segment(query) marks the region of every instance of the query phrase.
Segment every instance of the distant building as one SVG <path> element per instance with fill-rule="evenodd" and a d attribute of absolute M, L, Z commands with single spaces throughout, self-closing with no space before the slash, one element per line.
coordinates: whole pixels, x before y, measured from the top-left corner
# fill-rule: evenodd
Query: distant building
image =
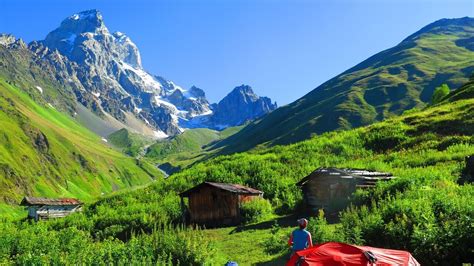
<path fill-rule="evenodd" d="M 69 198 L 44 198 L 28 197 L 24 197 L 20 205 L 23 206 L 27 206 L 28 212 L 28 217 L 36 221 L 44 219 L 57 218 L 65 217 L 74 212 L 81 211 L 83 203 L 77 199 Z"/>
<path fill-rule="evenodd" d="M 470 155 L 465 158 L 465 167 L 462 173 L 461 179 L 460 177 L 457 181 L 461 184 L 470 183 L 474 183 L 474 155 Z"/>
<path fill-rule="evenodd" d="M 192 223 L 208 225 L 212 226 L 231 225 L 239 224 L 241 221 L 240 207 L 242 203 L 263 197 L 263 192 L 252 188 L 241 185 L 210 182 L 204 182 L 180 194 L 183 213 L 186 209 L 183 198 L 188 198 L 188 209 L 189 221 Z"/>
<path fill-rule="evenodd" d="M 470 155 L 472 156 L 467 156 L 465 159 L 466 164 L 465 169 L 466 174 L 470 175 L 473 179 L 474 177 L 474 155 Z"/>
<path fill-rule="evenodd" d="M 321 168 L 318 168 L 296 184 L 301 187 L 304 196 L 304 200 L 307 206 L 315 213 L 319 208 L 332 213 L 342 210 L 348 206 L 351 195 L 358 189 L 364 189 L 374 187 L 376 183 L 381 180 L 389 180 L 394 178 L 391 173 L 387 173 L 356 169 Z"/>

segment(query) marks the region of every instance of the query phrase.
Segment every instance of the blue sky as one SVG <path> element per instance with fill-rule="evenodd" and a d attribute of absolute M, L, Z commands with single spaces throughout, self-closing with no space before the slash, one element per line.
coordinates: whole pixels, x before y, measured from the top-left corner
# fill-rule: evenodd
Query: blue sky
<path fill-rule="evenodd" d="M 378 52 L 393 46 L 412 33 L 437 19 L 470 16 L 474 16 L 474 0 L 419 0 L 339 0 L 309 1 L 295 0 L 291 1 L 269 0 L 203 0 L 131 1 L 49 0 L 37 1 L 15 0 L 0 0 L 0 32 L 13 34 L 27 41 L 43 39 L 47 33 L 56 28 L 64 18 L 80 11 L 95 8 L 102 12 L 106 26 L 112 31 L 121 31 L 130 36 L 140 49 L 144 66 L 149 72 L 163 76 L 186 88 L 195 85 L 205 90 L 211 102 L 216 102 L 237 85 L 250 84 L 258 94 L 270 97 L 281 105 L 289 103 L 304 95 L 325 81 Z"/>

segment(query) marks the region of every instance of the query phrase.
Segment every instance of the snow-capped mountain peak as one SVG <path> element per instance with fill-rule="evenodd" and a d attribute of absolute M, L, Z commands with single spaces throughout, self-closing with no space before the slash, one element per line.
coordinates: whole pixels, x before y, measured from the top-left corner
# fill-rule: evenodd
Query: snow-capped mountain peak
<path fill-rule="evenodd" d="M 97 19 L 102 21 L 102 17 L 101 13 L 97 10 L 96 9 L 92 9 L 90 10 L 82 11 L 82 12 L 75 14 L 69 17 L 69 19 L 76 20 L 93 19 L 97 18 Z"/>
<path fill-rule="evenodd" d="M 131 38 L 124 33 L 118 31 L 111 33 L 105 25 L 101 13 L 96 10 L 87 10 L 70 16 L 63 20 L 59 27 L 48 34 L 44 40 L 30 44 L 30 49 L 38 55 L 51 62 L 54 66 L 65 84 L 69 84 L 73 89 L 79 102 L 93 109 L 96 113 L 110 115 L 131 127 L 151 127 L 152 132 L 160 132 L 156 136 L 170 136 L 181 133 L 183 129 L 191 124 L 195 126 L 210 126 L 198 121 L 208 121 L 213 112 L 206 98 L 204 91 L 194 86 L 187 90 L 164 78 L 150 73 L 143 68 L 139 50 Z M 249 97 L 256 98 L 252 94 L 243 93 Z M 141 121 L 142 125 L 137 125 L 136 120 Z"/>
<path fill-rule="evenodd" d="M 167 135 L 174 135 L 184 131 L 180 126 L 179 121 L 210 113 L 209 105 L 205 97 L 194 97 L 188 91 L 161 77 L 152 75 L 143 68 L 139 49 L 127 35 L 119 31 L 111 33 L 105 25 L 101 13 L 96 10 L 88 10 L 70 16 L 63 21 L 58 28 L 51 32 L 38 44 L 49 48 L 52 54 L 56 51 L 65 56 L 72 65 L 62 64 L 55 64 L 60 70 L 74 76 L 66 79 L 80 81 L 76 86 L 76 94 L 83 104 L 91 105 L 85 102 L 95 101 L 99 107 L 99 111 L 110 114 L 121 121 L 126 122 L 127 116 L 132 115 L 157 132 L 162 132 Z M 38 51 L 38 45 L 33 45 Z"/>

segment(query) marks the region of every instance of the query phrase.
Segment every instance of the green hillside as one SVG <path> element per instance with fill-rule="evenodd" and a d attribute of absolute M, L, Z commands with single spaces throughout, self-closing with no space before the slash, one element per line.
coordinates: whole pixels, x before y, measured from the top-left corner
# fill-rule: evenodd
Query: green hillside
<path fill-rule="evenodd" d="M 459 88 L 451 92 L 444 100 L 445 102 L 450 101 L 450 102 L 455 101 L 460 99 L 473 98 L 474 98 L 474 75 L 472 75 L 470 79 L 466 84 Z"/>
<path fill-rule="evenodd" d="M 152 139 L 143 135 L 135 133 L 131 133 L 128 129 L 123 128 L 109 135 L 107 139 L 111 144 L 120 149 L 126 154 L 130 156 L 136 156 L 143 152 L 144 147 L 154 142 Z"/>
<path fill-rule="evenodd" d="M 168 139 L 158 141 L 149 147 L 146 152 L 146 158 L 158 163 L 165 164 L 163 167 L 173 172 L 197 161 L 206 158 L 208 151 L 208 147 L 214 142 L 228 137 L 239 131 L 244 126 L 239 126 L 237 127 L 231 127 L 222 131 L 218 131 L 205 128 L 190 129 L 183 132 L 183 133 Z"/>
<path fill-rule="evenodd" d="M 279 146 L 219 157 L 200 163 L 144 188 L 109 195 L 86 207 L 84 212 L 63 219 L 32 224 L 0 222 L 0 263 L 15 262 L 22 264 L 30 264 L 40 261 L 47 263 L 102 261 L 106 263 L 171 264 L 200 265 L 204 264 L 221 265 L 230 260 L 235 260 L 241 265 L 281 265 L 288 256 L 286 244 L 288 234 L 294 226 L 296 216 L 309 215 L 300 213 L 301 193 L 295 183 L 318 167 L 329 166 L 372 169 L 392 172 L 397 178 L 391 181 L 379 183 L 374 189 L 356 192 L 352 199 L 354 205 L 331 219 L 337 222 L 329 225 L 323 214 L 311 213 L 309 227 L 315 242 L 336 241 L 389 248 L 409 250 L 420 263 L 428 265 L 439 264 L 459 264 L 473 257 L 472 249 L 474 236 L 472 221 L 474 214 L 474 187 L 470 182 L 462 185 L 458 182 L 465 172 L 464 157 L 474 154 L 474 98 L 465 98 L 447 102 L 421 110 L 412 110 L 402 115 L 365 127 L 344 131 L 326 133 L 291 145 Z M 274 215 L 261 215 L 269 210 L 254 205 L 254 223 L 238 227 L 205 230 L 183 229 L 180 225 L 181 218 L 179 193 L 205 180 L 245 184 L 260 189 L 271 204 Z M 41 247 L 44 239 L 52 239 L 51 245 L 46 248 Z M 30 256 L 40 251 L 40 256 Z"/>
<path fill-rule="evenodd" d="M 202 146 L 216 140 L 220 138 L 218 132 L 210 129 L 201 128 L 197 129 L 187 130 L 181 134 L 176 136 L 169 140 L 159 141 L 153 145 L 149 147 L 147 154 L 148 157 L 159 159 L 165 159 L 168 155 L 185 152 L 193 152 L 200 151 Z"/>
<path fill-rule="evenodd" d="M 323 218 L 313 220 L 313 233 L 318 242 L 331 240 L 409 250 L 423 264 L 463 262 L 473 255 L 471 249 L 474 232 L 470 224 L 474 213 L 474 188 L 472 184 L 460 185 L 456 182 L 464 173 L 464 157 L 474 154 L 474 98 L 466 98 L 432 107 L 421 111 L 410 111 L 403 115 L 366 127 L 345 131 L 326 133 L 309 140 L 286 146 L 280 146 L 220 157 L 196 165 L 168 178 L 180 192 L 205 180 L 246 184 L 264 191 L 266 198 L 270 200 L 278 214 L 290 214 L 298 210 L 301 202 L 301 192 L 294 184 L 317 168 L 330 166 L 369 169 L 392 172 L 398 178 L 391 182 L 379 184 L 376 189 L 357 193 L 353 200 L 355 204 L 363 206 L 346 211 L 339 216 L 340 222 L 335 225 L 327 225 Z M 287 229 L 274 230 L 262 225 L 253 235 L 267 234 L 262 243 L 258 244 L 259 256 L 266 257 L 273 254 L 272 263 L 280 263 L 278 250 L 284 250 Z M 244 243 L 247 237 L 244 229 L 241 234 L 212 236 L 222 241 Z M 242 257 L 223 246 L 222 252 L 229 255 L 230 259 L 239 258 L 250 264 L 264 261 Z M 277 250 L 277 253 L 268 253 L 268 249 Z M 271 244 L 278 240 L 281 244 Z M 280 237 L 271 237 L 283 233 Z"/>
<path fill-rule="evenodd" d="M 467 81 L 474 69 L 474 50 L 471 45 L 474 34 L 474 18 L 466 18 L 456 19 L 442 19 L 427 26 L 410 36 L 394 47 L 379 53 L 326 82 L 298 100 L 288 105 L 279 108 L 258 121 L 252 123 L 233 136 L 217 144 L 214 148 L 223 148 L 222 153 L 248 150 L 259 144 L 271 145 L 292 143 L 310 138 L 314 134 L 319 134 L 333 130 L 346 129 L 367 125 L 400 114 L 404 111 L 415 107 L 420 108 L 429 102 L 434 89 L 445 82 L 452 88 L 457 88 Z"/>
<path fill-rule="evenodd" d="M 51 104 L 40 105 L 31 99 L 28 95 L 18 88 L 0 79 L 0 198 L 4 208 L 18 204 L 21 198 L 26 195 L 56 197 L 54 196 L 76 197 L 86 201 L 94 199 L 104 193 L 109 193 L 118 189 L 147 183 L 162 175 L 153 167 L 127 157 L 107 146 L 100 137 L 85 129 L 67 115 L 60 112 Z M 2 216 L 9 214 L 1 212 Z"/>

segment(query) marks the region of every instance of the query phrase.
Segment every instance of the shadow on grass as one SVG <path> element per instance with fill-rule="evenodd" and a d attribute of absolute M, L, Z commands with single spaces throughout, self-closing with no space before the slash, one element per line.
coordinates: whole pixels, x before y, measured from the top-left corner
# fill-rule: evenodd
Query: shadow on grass
<path fill-rule="evenodd" d="M 276 218 L 276 219 L 263 222 L 254 224 L 246 225 L 242 225 L 237 227 L 228 234 L 230 234 L 247 231 L 249 230 L 253 230 L 270 229 L 276 223 L 281 227 L 295 227 L 296 229 L 297 223 L 298 215 L 294 214 L 286 216 Z"/>
<path fill-rule="evenodd" d="M 237 226 L 236 228 L 229 233 L 230 234 L 251 230 L 255 230 L 270 229 L 276 223 L 281 227 L 292 227 L 297 228 L 297 219 L 305 217 L 308 219 L 311 217 L 315 217 L 318 216 L 314 213 L 310 213 L 310 212 L 306 210 L 302 211 L 285 216 L 279 217 L 275 219 L 254 224 Z M 328 223 L 331 224 L 340 223 L 339 215 L 336 211 L 332 213 L 327 213 L 325 216 Z"/>
<path fill-rule="evenodd" d="M 255 264 L 255 265 L 260 266 L 264 266 L 281 265 L 285 265 L 287 261 L 288 261 L 290 256 L 289 252 L 284 254 L 283 254 L 280 256 L 271 260 L 264 262 L 260 262 Z"/>

